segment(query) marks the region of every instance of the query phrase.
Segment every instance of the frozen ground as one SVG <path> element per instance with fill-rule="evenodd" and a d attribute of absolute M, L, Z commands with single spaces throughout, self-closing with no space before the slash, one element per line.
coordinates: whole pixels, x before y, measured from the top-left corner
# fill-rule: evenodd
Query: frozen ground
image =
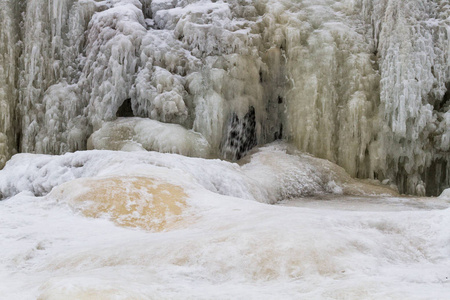
<path fill-rule="evenodd" d="M 388 195 L 390 189 L 380 185 L 351 181 L 324 161 L 297 153 L 289 153 L 287 145 L 275 144 L 260 149 L 239 165 L 217 160 L 209 160 L 149 152 L 130 152 L 90 151 L 60 156 L 16 155 L 0 173 L 0 191 L 6 199 L 0 202 L 0 299 L 447 299 L 450 292 L 450 198 L 406 198 Z M 288 164 L 292 164 L 305 173 L 289 173 Z M 278 172 L 270 157 L 277 161 L 277 166 L 288 173 Z M 347 192 L 356 193 L 359 187 L 359 196 L 346 196 Z M 293 187 L 299 189 L 298 196 L 288 189 Z M 287 198 L 275 205 L 268 203 Z"/>

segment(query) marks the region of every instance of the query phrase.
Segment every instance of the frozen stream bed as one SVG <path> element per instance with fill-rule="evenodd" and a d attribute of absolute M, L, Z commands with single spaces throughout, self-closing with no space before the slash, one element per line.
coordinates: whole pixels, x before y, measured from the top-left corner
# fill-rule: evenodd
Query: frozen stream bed
<path fill-rule="evenodd" d="M 394 197 L 372 196 L 347 196 L 331 194 L 324 194 L 308 197 L 280 201 L 277 205 L 305 208 L 328 210 L 346 211 L 389 212 L 439 210 L 444 210 L 450 207 L 450 203 L 448 200 L 428 197 Z"/>
<path fill-rule="evenodd" d="M 275 144 L 260 149 L 239 165 L 217 160 L 207 160 L 153 152 L 131 152 L 91 151 L 55 156 L 21 154 L 14 157 L 0 173 L 0 190 L 4 199 L 0 204 L 0 299 L 447 299 L 450 294 L 450 198 L 405 198 L 384 194 L 390 189 L 373 185 L 373 195 L 363 196 L 370 191 L 369 184 L 350 180 L 324 161 L 300 154 L 289 153 L 285 145 Z M 272 204 L 268 199 L 292 194 L 291 199 Z M 296 174 L 286 167 L 296 163 L 303 165 Z M 359 190 L 360 195 L 344 196 L 345 191 Z M 301 194 L 285 192 L 293 187 Z M 268 158 L 277 159 L 274 165 Z M 285 172 L 276 173 L 279 167 Z"/>

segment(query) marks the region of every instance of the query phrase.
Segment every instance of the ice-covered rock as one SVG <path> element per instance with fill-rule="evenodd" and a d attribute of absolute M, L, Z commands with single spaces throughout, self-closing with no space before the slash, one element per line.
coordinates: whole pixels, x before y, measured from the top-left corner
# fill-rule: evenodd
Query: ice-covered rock
<path fill-rule="evenodd" d="M 199 133 L 186 129 L 180 125 L 163 123 L 154 120 L 138 118 L 120 118 L 114 121 L 104 123 L 100 129 L 92 134 L 88 140 L 87 149 L 130 151 L 138 151 L 143 150 L 152 151 L 156 151 L 164 153 L 175 153 L 187 156 L 209 158 L 212 151 L 208 141 Z"/>

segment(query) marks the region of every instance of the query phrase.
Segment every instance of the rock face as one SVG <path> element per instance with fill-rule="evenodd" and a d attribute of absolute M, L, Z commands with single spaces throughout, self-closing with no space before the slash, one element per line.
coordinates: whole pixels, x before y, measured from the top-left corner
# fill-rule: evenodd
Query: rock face
<path fill-rule="evenodd" d="M 106 122 L 129 116 L 148 118 L 161 122 L 177 124 L 202 135 L 211 147 L 213 156 L 237 160 L 253 147 L 282 138 L 296 145 L 298 149 L 337 163 L 354 177 L 390 180 L 404 193 L 437 195 L 450 186 L 450 76 L 449 51 L 450 2 L 425 0 L 410 1 L 390 0 L 280 0 L 227 1 L 145 0 L 80 1 L 72 0 L 0 0 L 0 23 L 8 25 L 0 27 L 0 168 L 16 152 L 58 154 L 87 148 L 88 137 Z"/>

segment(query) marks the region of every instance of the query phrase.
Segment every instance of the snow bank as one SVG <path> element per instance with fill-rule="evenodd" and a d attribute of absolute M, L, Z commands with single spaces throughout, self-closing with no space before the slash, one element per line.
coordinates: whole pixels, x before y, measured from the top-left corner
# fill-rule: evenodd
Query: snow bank
<path fill-rule="evenodd" d="M 175 184 L 186 181 L 188 186 L 197 186 L 219 194 L 254 200 L 267 203 L 272 203 L 289 198 L 325 193 L 350 194 L 396 194 L 392 189 L 352 179 L 343 169 L 329 162 L 296 152 L 290 152 L 291 147 L 281 143 L 261 148 L 241 161 L 242 165 L 219 160 L 211 160 L 152 152 L 126 152 L 100 151 L 96 150 L 66 154 L 62 156 L 19 154 L 14 156 L 0 173 L 0 193 L 6 198 L 21 192 L 27 191 L 39 196 L 47 194 L 55 187 L 72 180 L 79 178 L 120 175 L 141 176 L 156 174 L 163 180 L 170 180 Z"/>
<path fill-rule="evenodd" d="M 297 298 L 332 299 L 386 299 L 393 298 L 424 299 L 445 299 L 449 292 L 448 279 L 450 265 L 448 235 L 450 220 L 448 202 L 442 211 L 428 207 L 403 210 L 400 204 L 395 211 L 338 210 L 329 208 L 326 201 L 314 208 L 276 206 L 220 195 L 198 188 L 191 188 L 186 202 L 195 213 L 195 221 L 184 223 L 176 230 L 153 233 L 140 229 L 117 226 L 106 217 L 102 218 L 87 218 L 67 206 L 65 201 L 57 201 L 49 196 L 44 198 L 34 197 L 23 193 L 0 203 L 2 254 L 0 268 L 0 293 L 8 298 L 29 299 L 44 299 L 107 297 L 139 298 L 252 299 Z M 342 202 L 349 209 L 353 202 L 343 197 Z M 87 179 L 72 186 L 79 189 L 79 183 L 87 183 Z M 180 178 L 179 186 L 185 186 Z"/>
<path fill-rule="evenodd" d="M 450 200 L 450 189 L 447 189 L 443 191 L 439 197 L 440 198 Z"/>

